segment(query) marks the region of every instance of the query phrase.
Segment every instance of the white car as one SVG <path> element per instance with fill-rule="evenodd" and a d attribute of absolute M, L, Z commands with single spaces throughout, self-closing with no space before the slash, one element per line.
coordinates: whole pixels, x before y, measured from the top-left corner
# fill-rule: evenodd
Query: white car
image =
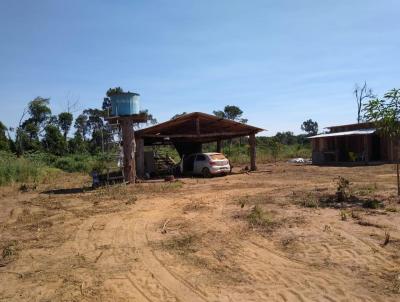
<path fill-rule="evenodd" d="M 223 154 L 219 153 L 197 153 L 189 155 L 183 157 L 180 163 L 180 170 L 182 174 L 201 175 L 204 177 L 210 177 L 213 175 L 217 175 L 226 174 L 230 173 L 231 169 L 229 161 Z"/>

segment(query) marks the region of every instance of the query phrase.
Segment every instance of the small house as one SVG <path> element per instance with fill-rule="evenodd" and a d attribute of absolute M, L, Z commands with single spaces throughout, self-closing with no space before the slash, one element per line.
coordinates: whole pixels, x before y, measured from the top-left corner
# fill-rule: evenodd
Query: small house
<path fill-rule="evenodd" d="M 310 137 L 312 146 L 312 160 L 313 164 L 345 163 L 352 162 L 356 163 L 385 162 L 390 162 L 395 160 L 399 145 L 399 139 L 390 139 L 379 134 L 373 123 L 367 122 L 365 123 L 351 124 L 327 127 L 328 132 Z"/>

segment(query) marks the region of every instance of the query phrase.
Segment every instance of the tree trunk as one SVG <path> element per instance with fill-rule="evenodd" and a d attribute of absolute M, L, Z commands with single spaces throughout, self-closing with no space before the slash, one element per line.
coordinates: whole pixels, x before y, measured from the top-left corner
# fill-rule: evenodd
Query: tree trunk
<path fill-rule="evenodd" d="M 399 162 L 396 163 L 397 180 L 397 189 L 398 197 L 400 197 L 400 181 L 399 166 Z"/>
<path fill-rule="evenodd" d="M 136 177 L 135 152 L 135 140 L 133 126 L 133 122 L 130 120 L 121 120 L 122 132 L 123 148 L 124 158 L 123 163 L 124 175 L 125 181 L 134 184 Z"/>

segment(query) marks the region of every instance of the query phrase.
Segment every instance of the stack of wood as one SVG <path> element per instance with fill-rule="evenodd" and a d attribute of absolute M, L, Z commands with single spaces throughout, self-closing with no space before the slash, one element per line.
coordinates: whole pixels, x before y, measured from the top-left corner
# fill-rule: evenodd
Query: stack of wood
<path fill-rule="evenodd" d="M 164 156 L 160 156 L 156 155 L 154 157 L 155 165 L 155 169 L 157 174 L 160 175 L 168 174 L 172 174 L 173 171 L 175 166 L 176 166 L 176 162 L 169 156 L 168 155 Z"/>

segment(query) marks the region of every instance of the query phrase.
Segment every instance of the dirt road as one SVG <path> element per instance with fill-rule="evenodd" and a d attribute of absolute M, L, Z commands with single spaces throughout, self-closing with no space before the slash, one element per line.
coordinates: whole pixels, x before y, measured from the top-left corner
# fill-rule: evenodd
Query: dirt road
<path fill-rule="evenodd" d="M 134 187 L 120 186 L 93 191 L 63 190 L 48 192 L 56 188 L 52 184 L 29 193 L 20 193 L 14 188 L 3 188 L 1 200 L 2 219 L 1 224 L 1 238 L 3 254 L 0 270 L 0 300 L 9 301 L 398 301 L 400 297 L 400 209 L 394 201 L 395 176 L 391 166 L 347 168 L 300 166 L 282 164 L 262 167 L 266 173 L 234 175 L 222 178 L 206 179 L 183 179 L 180 183 L 144 184 Z M 339 175 L 349 178 L 353 195 L 384 200 L 384 207 L 373 209 L 357 206 L 336 208 L 329 206 L 304 206 L 302 196 L 306 196 L 307 202 L 315 197 L 307 194 L 330 194 L 335 192 L 335 184 L 332 180 Z M 73 188 L 86 179 L 70 178 L 63 189 Z M 390 237 L 388 244 L 384 244 L 387 233 Z"/>

